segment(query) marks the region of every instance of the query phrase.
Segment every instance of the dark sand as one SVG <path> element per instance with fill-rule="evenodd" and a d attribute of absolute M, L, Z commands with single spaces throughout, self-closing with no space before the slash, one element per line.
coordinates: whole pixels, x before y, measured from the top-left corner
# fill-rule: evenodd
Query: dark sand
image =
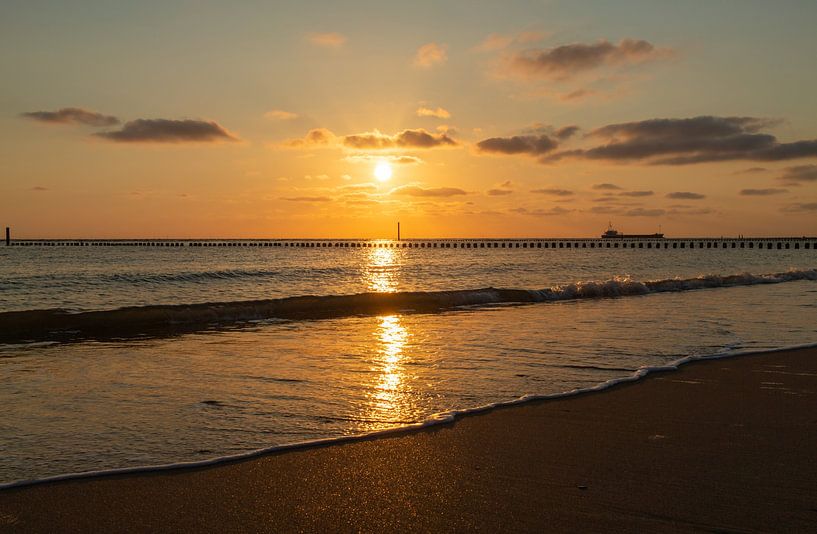
<path fill-rule="evenodd" d="M 0 492 L 0 530 L 54 532 L 95 531 L 173 531 L 177 532 L 318 531 L 601 531 L 817 531 L 817 350 L 807 349 L 690 364 L 676 372 L 655 374 L 640 382 L 562 400 L 537 402 L 466 417 L 451 425 L 389 437 L 280 453 L 215 467 L 150 474 L 116 476 L 43 484 Z"/>

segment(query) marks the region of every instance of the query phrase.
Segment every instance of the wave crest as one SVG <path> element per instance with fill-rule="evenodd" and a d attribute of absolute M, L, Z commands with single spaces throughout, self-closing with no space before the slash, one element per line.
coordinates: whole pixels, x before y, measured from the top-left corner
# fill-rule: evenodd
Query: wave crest
<path fill-rule="evenodd" d="M 89 338 L 118 338 L 169 334 L 260 320 L 278 319 L 289 320 L 319 319 L 394 313 L 431 313 L 460 307 L 494 304 L 518 304 L 596 298 L 620 297 L 715 288 L 779 283 L 802 280 L 817 281 L 817 269 L 757 275 L 749 273 L 726 275 L 708 275 L 685 279 L 675 278 L 641 282 L 628 277 L 617 277 L 602 281 L 577 282 L 538 290 L 488 288 L 468 290 L 423 292 L 378 293 L 332 296 L 305 296 L 266 300 L 129 307 L 112 310 L 72 313 L 60 309 L 19 311 L 0 313 L 0 342 L 11 343 Z"/>

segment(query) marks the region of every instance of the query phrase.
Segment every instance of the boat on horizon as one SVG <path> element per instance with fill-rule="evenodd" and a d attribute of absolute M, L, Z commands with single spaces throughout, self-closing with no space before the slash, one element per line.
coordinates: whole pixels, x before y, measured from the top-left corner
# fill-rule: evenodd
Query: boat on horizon
<path fill-rule="evenodd" d="M 624 234 L 614 229 L 612 223 L 609 223 L 607 231 L 602 234 L 600 238 L 607 239 L 660 239 L 664 238 L 664 233 L 642 234 Z"/>

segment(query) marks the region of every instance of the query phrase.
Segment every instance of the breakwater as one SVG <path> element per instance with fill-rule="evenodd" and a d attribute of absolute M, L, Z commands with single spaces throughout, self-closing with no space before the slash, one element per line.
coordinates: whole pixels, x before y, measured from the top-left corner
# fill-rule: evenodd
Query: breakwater
<path fill-rule="evenodd" d="M 686 238 L 613 238 L 609 239 L 589 238 L 539 238 L 489 239 L 474 238 L 464 239 L 413 239 L 391 240 L 347 239 L 104 239 L 17 239 L 8 241 L 8 246 L 26 247 L 248 247 L 315 248 L 392 248 L 449 249 L 638 249 L 646 250 L 667 249 L 714 249 L 817 250 L 817 237 L 761 237 L 715 238 L 690 237 Z"/>

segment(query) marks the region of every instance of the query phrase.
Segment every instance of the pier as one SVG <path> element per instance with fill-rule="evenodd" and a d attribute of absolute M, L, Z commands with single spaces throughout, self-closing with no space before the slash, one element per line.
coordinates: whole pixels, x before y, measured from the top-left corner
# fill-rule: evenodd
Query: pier
<path fill-rule="evenodd" d="M 683 250 L 817 250 L 817 237 L 765 237 L 711 238 L 692 237 L 686 238 L 618 238 L 614 239 L 592 238 L 529 238 L 497 239 L 479 238 L 457 239 L 411 239 L 389 240 L 367 239 L 121 239 L 10 239 L 7 232 L 6 245 L 14 247 L 84 247 L 207 248 L 230 247 L 321 249 L 353 248 L 458 249 L 522 249 L 573 250 L 578 249 Z"/>

